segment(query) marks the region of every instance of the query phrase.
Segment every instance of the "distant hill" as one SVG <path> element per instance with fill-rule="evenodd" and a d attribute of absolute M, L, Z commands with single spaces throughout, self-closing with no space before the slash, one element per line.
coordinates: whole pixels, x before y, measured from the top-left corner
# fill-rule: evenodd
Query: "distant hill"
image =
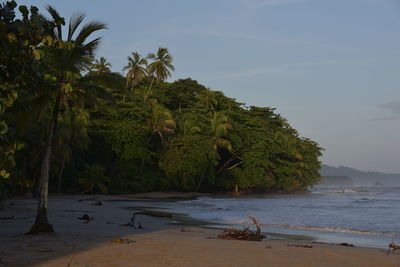
<path fill-rule="evenodd" d="M 351 178 L 355 186 L 378 186 L 376 185 L 385 186 L 400 186 L 400 174 L 393 174 L 377 172 L 369 172 L 371 171 L 366 172 L 358 170 L 353 168 L 342 166 L 338 167 L 334 167 L 327 165 L 323 164 L 320 172 L 321 176 L 346 176 Z"/>
<path fill-rule="evenodd" d="M 354 182 L 353 181 L 350 177 L 346 176 L 322 176 L 322 178 L 320 184 L 320 185 L 325 186 L 354 186 Z"/>

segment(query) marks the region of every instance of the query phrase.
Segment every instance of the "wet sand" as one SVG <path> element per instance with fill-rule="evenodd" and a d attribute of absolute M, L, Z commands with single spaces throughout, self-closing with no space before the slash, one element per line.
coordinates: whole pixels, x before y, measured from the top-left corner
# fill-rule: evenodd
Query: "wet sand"
<path fill-rule="evenodd" d="M 119 226 L 129 222 L 133 211 L 125 208 L 119 200 L 129 196 L 52 196 L 49 201 L 49 219 L 57 233 L 52 235 L 27 236 L 22 234 L 28 231 L 34 220 L 36 204 L 34 200 L 27 198 L 15 198 L 4 203 L 0 212 L 0 266 L 400 266 L 400 251 L 388 256 L 385 249 L 353 247 L 288 240 L 272 240 L 268 239 L 258 242 L 216 239 L 221 230 L 190 227 L 169 224 L 177 219 L 162 215 L 157 217 L 137 215 L 135 225 L 139 220 L 144 229 L 137 229 L 127 226 Z M 130 195 L 126 200 L 131 200 L 133 196 L 149 202 L 153 199 L 171 201 L 175 198 L 185 198 L 196 197 L 189 194 L 153 194 Z M 87 223 L 77 218 L 87 213 L 93 220 Z M 111 242 L 118 236 L 127 241 L 123 243 Z M 99 206 L 93 205 L 100 200 L 103 205 Z"/>

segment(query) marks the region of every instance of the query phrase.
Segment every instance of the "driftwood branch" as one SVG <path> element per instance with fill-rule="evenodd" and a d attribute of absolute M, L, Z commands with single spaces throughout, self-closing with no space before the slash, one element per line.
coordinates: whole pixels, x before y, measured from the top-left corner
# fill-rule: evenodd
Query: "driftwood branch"
<path fill-rule="evenodd" d="M 261 229 L 259 224 L 255 218 L 255 217 L 251 215 L 247 216 L 251 219 L 256 227 L 256 232 L 250 230 L 249 227 L 245 227 L 243 230 L 239 230 L 234 228 L 227 229 L 225 230 L 220 234 L 218 236 L 219 239 L 234 240 L 240 240 L 255 241 L 259 241 L 263 238 L 265 237 L 265 236 L 261 234 Z"/>
<path fill-rule="evenodd" d="M 392 253 L 390 252 L 393 252 L 398 249 L 400 249 L 400 246 L 395 244 L 393 239 L 392 241 L 389 245 L 389 248 L 387 253 L 388 255 Z"/>
<path fill-rule="evenodd" d="M 244 163 L 244 161 L 242 161 L 238 163 L 224 170 L 230 170 Z"/>

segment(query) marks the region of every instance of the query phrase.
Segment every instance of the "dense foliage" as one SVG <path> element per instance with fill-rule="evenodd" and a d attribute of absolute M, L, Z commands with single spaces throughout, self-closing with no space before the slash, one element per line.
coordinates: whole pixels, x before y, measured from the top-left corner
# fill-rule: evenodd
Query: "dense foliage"
<path fill-rule="evenodd" d="M 101 39 L 86 40 L 92 32 L 105 28 L 104 24 L 92 22 L 81 27 L 79 33 L 75 32 L 83 19 L 83 15 L 76 15 L 70 19 L 67 35 L 62 33 L 65 22 L 55 9 L 49 7 L 50 20 L 39 14 L 37 9 L 20 6 L 21 18 L 17 19 L 14 12 L 16 4 L 12 1 L 0 6 L 0 174 L 0 194 L 32 191 L 35 195 L 43 184 L 43 178 L 48 165 L 50 190 L 54 192 L 81 193 L 128 193 L 156 190 L 205 191 L 284 191 L 303 190 L 319 181 L 319 175 L 321 148 L 313 141 L 302 137 L 273 108 L 247 107 L 220 92 L 209 89 L 191 79 L 183 79 L 172 82 L 165 82 L 174 70 L 172 57 L 167 48 L 161 48 L 145 57 L 134 51 L 129 57 L 123 74 L 111 72 L 111 66 L 103 56 L 97 60 L 92 56 Z"/>

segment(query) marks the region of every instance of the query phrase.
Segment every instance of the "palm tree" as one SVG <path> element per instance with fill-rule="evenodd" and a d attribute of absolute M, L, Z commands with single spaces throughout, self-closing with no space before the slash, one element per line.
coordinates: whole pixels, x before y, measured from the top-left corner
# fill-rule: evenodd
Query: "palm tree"
<path fill-rule="evenodd" d="M 218 102 L 215 95 L 215 92 L 211 90 L 208 88 L 205 89 L 205 90 L 196 95 L 196 99 L 198 100 L 198 104 L 201 106 L 205 107 L 208 110 L 215 110 L 213 109 L 217 106 Z"/>
<path fill-rule="evenodd" d="M 139 85 L 142 80 L 147 76 L 147 60 L 141 56 L 138 52 L 132 52 L 131 56 L 128 57 L 128 65 L 123 68 L 123 71 L 128 70 L 127 74 L 126 75 L 126 87 L 128 88 L 129 83 L 131 86 L 131 94 L 134 87 L 138 85 Z"/>
<path fill-rule="evenodd" d="M 53 100 L 54 105 L 52 109 L 49 126 L 46 139 L 45 152 L 43 158 L 41 170 L 39 190 L 39 197 L 36 220 L 28 234 L 54 232 L 53 226 L 49 223 L 47 215 L 48 201 L 48 185 L 50 166 L 50 157 L 52 153 L 61 105 L 72 105 L 74 101 L 69 101 L 70 97 L 77 99 L 84 93 L 83 89 L 76 86 L 79 82 L 80 72 L 88 67 L 91 62 L 94 53 L 100 42 L 100 37 L 87 42 L 87 38 L 95 32 L 106 28 L 105 24 L 97 22 L 91 22 L 82 26 L 78 34 L 75 37 L 75 32 L 85 18 L 83 14 L 77 14 L 71 17 L 68 29 L 67 38 L 64 42 L 62 27 L 66 22 L 53 7 L 47 6 L 47 10 L 51 16 L 50 22 L 55 26 L 55 30 L 51 33 L 53 41 L 51 45 L 43 46 L 43 51 L 45 56 L 43 59 L 48 67 L 48 71 L 52 73 L 56 78 L 56 82 L 49 93 Z"/>
<path fill-rule="evenodd" d="M 152 111 L 152 116 L 150 120 L 149 119 L 147 128 L 152 130 L 152 131 L 148 139 L 149 144 L 155 136 L 159 136 L 162 143 L 164 142 L 164 136 L 168 134 L 172 134 L 175 133 L 176 127 L 176 122 L 173 118 L 171 111 L 170 111 L 161 105 L 159 104 L 154 100 L 155 101 L 151 104 L 153 105 Z"/>
<path fill-rule="evenodd" d="M 228 120 L 227 116 L 219 112 L 214 112 L 212 117 L 210 121 L 211 123 L 211 142 L 214 149 L 216 150 L 219 148 L 225 148 L 229 151 L 233 150 L 232 149 L 232 146 L 230 142 L 230 141 L 225 138 L 227 136 L 228 132 L 228 131 L 232 129 L 232 125 L 231 124 Z"/>
<path fill-rule="evenodd" d="M 172 64 L 172 57 L 169 53 L 168 49 L 167 48 L 159 47 L 156 55 L 153 53 L 148 54 L 147 58 L 153 62 L 148 65 L 147 71 L 148 75 L 150 75 L 152 78 L 148 91 L 145 97 L 145 101 L 146 101 L 151 91 L 152 86 L 155 80 L 159 82 L 163 81 L 172 75 L 170 71 L 174 71 L 176 69 L 175 68 Z"/>
<path fill-rule="evenodd" d="M 90 73 L 95 74 L 110 73 L 111 71 L 111 63 L 107 62 L 107 61 L 104 57 L 100 57 L 100 59 L 96 59 L 94 63 L 89 66 Z"/>

